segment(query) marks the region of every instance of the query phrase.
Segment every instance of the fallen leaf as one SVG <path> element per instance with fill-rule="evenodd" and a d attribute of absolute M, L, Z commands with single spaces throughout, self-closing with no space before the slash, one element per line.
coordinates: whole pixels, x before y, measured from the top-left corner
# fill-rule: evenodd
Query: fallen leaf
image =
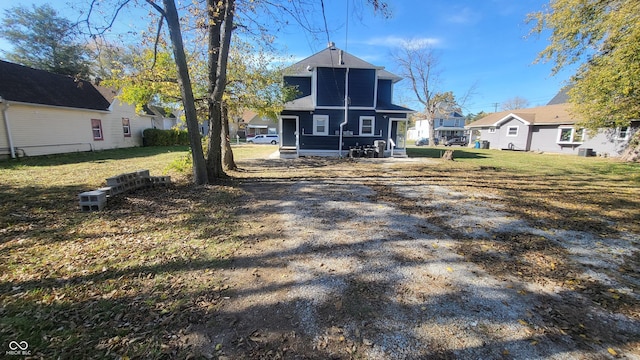
<path fill-rule="evenodd" d="M 610 346 L 607 350 L 611 355 L 616 356 L 618 355 L 616 351 L 612 348 Z"/>

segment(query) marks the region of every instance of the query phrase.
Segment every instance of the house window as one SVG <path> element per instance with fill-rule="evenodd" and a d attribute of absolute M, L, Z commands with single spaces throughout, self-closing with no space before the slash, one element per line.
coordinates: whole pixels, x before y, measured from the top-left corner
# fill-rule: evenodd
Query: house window
<path fill-rule="evenodd" d="M 517 136 L 518 134 L 518 126 L 509 126 L 508 129 L 507 136 Z"/>
<path fill-rule="evenodd" d="M 495 127 L 491 127 L 488 129 L 488 133 L 493 134 L 496 132 L 496 128 Z"/>
<path fill-rule="evenodd" d="M 374 135 L 375 127 L 375 118 L 373 117 L 368 117 L 362 116 L 364 117 L 360 117 L 360 129 L 359 134 L 362 136 L 370 136 Z"/>
<path fill-rule="evenodd" d="M 100 119 L 92 119 L 91 121 L 93 137 L 94 140 L 103 140 L 103 133 Z"/>
<path fill-rule="evenodd" d="M 444 121 L 443 119 L 439 119 L 438 122 L 438 126 L 442 127 L 444 125 Z"/>
<path fill-rule="evenodd" d="M 628 138 L 629 132 L 629 128 L 627 127 L 620 127 L 616 129 L 617 135 L 616 133 L 616 138 L 619 140 L 627 140 Z"/>
<path fill-rule="evenodd" d="M 569 127 L 565 127 L 563 128 L 559 128 L 559 132 L 558 143 L 564 143 L 568 144 L 573 143 L 580 143 L 584 141 L 584 136 L 585 134 L 584 129 L 576 129 Z"/>
<path fill-rule="evenodd" d="M 123 130 L 124 137 L 131 137 L 131 133 L 130 122 L 129 118 L 122 118 L 122 122 Z"/>
<path fill-rule="evenodd" d="M 316 135 L 328 135 L 329 116 L 327 115 L 314 115 L 313 118 L 313 134 Z"/>

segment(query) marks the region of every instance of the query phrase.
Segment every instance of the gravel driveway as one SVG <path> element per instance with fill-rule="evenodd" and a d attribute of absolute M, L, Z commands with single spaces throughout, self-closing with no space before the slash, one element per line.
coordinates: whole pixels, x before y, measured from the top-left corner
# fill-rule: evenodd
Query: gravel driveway
<path fill-rule="evenodd" d="M 518 271 L 510 271 L 512 253 L 491 245 L 487 240 L 536 241 L 540 238 L 553 245 L 570 260 L 574 277 L 616 286 L 617 294 L 638 301 L 638 292 L 606 275 L 622 255 L 633 256 L 640 245 L 634 234 L 624 234 L 603 246 L 598 245 L 590 233 L 535 227 L 510 212 L 495 193 L 472 188 L 466 192 L 454 191 L 446 186 L 397 176 L 396 165 L 390 160 L 376 177 L 340 176 L 339 171 L 323 177 L 275 180 L 249 179 L 241 186 L 247 193 L 246 205 L 240 209 L 247 246 L 236 255 L 231 267 L 223 274 L 231 286 L 214 328 L 208 328 L 205 354 L 222 358 L 270 358 L 463 359 L 588 359 L 617 358 L 640 359 L 640 322 L 636 307 L 630 312 L 603 311 L 579 291 L 569 291 L 554 281 L 532 281 Z M 531 258 L 531 266 L 556 268 L 552 254 Z M 628 282 L 637 287 L 638 276 L 631 275 Z"/>

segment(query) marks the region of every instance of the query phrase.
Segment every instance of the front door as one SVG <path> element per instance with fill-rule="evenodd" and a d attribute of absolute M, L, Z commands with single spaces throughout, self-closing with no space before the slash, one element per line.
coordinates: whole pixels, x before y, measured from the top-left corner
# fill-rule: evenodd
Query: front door
<path fill-rule="evenodd" d="M 281 137 L 282 135 L 281 144 L 282 147 L 291 148 L 297 148 L 298 121 L 297 117 L 283 117 L 282 122 Z"/>

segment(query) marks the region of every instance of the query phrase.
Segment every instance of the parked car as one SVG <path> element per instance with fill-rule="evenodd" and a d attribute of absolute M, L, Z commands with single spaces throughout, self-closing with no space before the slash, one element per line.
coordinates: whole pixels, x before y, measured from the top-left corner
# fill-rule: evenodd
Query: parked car
<path fill-rule="evenodd" d="M 429 139 L 425 137 L 422 137 L 415 141 L 415 145 L 418 146 L 430 145 L 429 144 Z M 434 142 L 437 146 L 439 143 L 438 139 L 436 138 Z"/>
<path fill-rule="evenodd" d="M 261 135 L 257 135 L 253 137 L 248 137 L 247 139 L 247 143 L 264 144 L 277 144 L 279 141 L 279 135 L 275 134 L 263 134 Z"/>
<path fill-rule="evenodd" d="M 458 145 L 462 146 L 466 146 L 467 144 L 467 139 L 465 138 L 455 137 L 446 141 L 444 145 L 447 146 Z"/>

